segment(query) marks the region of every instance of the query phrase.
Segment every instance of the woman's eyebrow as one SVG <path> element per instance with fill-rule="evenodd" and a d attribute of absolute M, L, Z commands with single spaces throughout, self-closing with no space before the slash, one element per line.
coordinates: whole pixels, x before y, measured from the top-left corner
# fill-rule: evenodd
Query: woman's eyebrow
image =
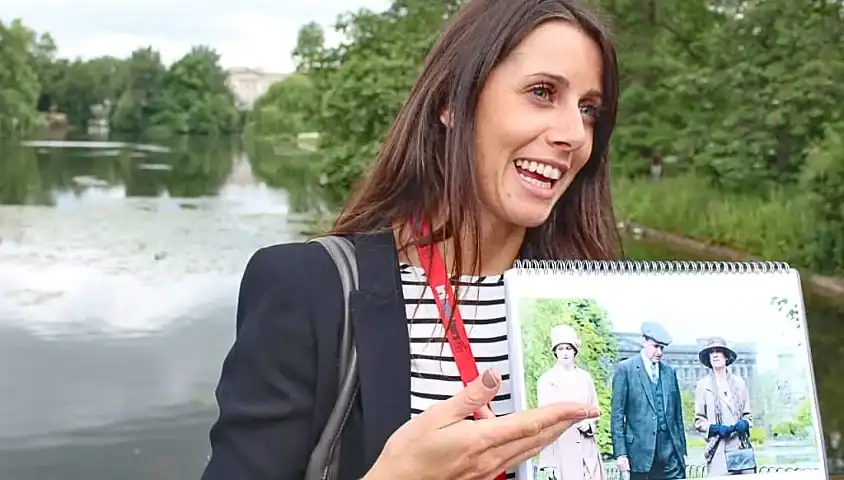
<path fill-rule="evenodd" d="M 570 88 L 571 85 L 569 80 L 564 76 L 559 74 L 543 71 L 542 71 L 531 74 L 532 77 L 546 77 L 551 79 L 561 87 L 564 88 Z M 597 89 L 591 89 L 583 96 L 590 97 L 602 97 L 602 92 Z"/>

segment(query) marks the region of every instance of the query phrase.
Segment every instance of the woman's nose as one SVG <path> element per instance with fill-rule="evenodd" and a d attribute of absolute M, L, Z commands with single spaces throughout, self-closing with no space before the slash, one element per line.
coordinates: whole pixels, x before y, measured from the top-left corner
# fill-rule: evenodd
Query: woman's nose
<path fill-rule="evenodd" d="M 583 118 L 580 111 L 580 107 L 575 104 L 574 108 L 562 108 L 559 110 L 546 134 L 546 140 L 551 146 L 566 152 L 575 151 L 583 147 L 588 138 L 588 133 L 583 123 Z"/>

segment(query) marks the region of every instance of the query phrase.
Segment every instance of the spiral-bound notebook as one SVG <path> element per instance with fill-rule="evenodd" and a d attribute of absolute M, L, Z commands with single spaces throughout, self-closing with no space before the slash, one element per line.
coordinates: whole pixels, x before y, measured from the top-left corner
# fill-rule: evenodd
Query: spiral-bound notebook
<path fill-rule="evenodd" d="M 517 411 L 559 401 L 596 404 L 602 413 L 597 421 L 583 421 L 569 429 L 550 446 L 517 468 L 517 480 L 544 480 L 648 478 L 722 478 L 740 471 L 756 479 L 828 479 L 799 272 L 780 262 L 604 261 L 520 261 L 504 275 L 507 301 L 513 394 Z"/>

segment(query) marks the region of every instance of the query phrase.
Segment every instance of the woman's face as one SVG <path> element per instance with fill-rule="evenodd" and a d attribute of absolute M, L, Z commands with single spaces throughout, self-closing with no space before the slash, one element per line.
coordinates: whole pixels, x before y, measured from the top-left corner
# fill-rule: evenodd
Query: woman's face
<path fill-rule="evenodd" d="M 710 362 L 713 368 L 724 368 L 726 365 L 726 355 L 720 350 L 716 349 L 711 352 L 709 356 L 710 358 Z"/>
<path fill-rule="evenodd" d="M 568 365 L 573 363 L 576 355 L 575 349 L 569 344 L 564 343 L 557 346 L 554 351 L 558 362 L 564 364 Z"/>
<path fill-rule="evenodd" d="M 568 21 L 554 20 L 540 25 L 491 73 L 480 97 L 476 115 L 477 133 L 476 137 L 477 169 L 481 199 L 486 210 L 498 220 L 520 227 L 535 227 L 545 222 L 556 203 L 588 160 L 592 149 L 593 131 L 601 102 L 602 70 L 602 56 L 598 45 L 585 33 Z"/>

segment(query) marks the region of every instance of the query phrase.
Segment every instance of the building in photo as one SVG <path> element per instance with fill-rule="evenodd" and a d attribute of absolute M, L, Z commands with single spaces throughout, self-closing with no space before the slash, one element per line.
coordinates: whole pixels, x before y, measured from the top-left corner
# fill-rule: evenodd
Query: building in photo
<path fill-rule="evenodd" d="M 663 361 L 675 369 L 681 388 L 693 391 L 698 380 L 709 373 L 708 369 L 699 362 L 698 354 L 706 344 L 706 339 L 698 339 L 695 344 L 687 344 L 673 343 L 667 346 L 664 351 Z M 730 346 L 738 353 L 738 360 L 729 367 L 729 371 L 743 378 L 750 388 L 752 389 L 756 375 L 756 360 L 757 352 L 755 344 L 730 342 Z M 642 347 L 642 333 L 615 332 L 614 335 L 618 341 L 618 362 L 633 356 L 638 355 Z"/>

